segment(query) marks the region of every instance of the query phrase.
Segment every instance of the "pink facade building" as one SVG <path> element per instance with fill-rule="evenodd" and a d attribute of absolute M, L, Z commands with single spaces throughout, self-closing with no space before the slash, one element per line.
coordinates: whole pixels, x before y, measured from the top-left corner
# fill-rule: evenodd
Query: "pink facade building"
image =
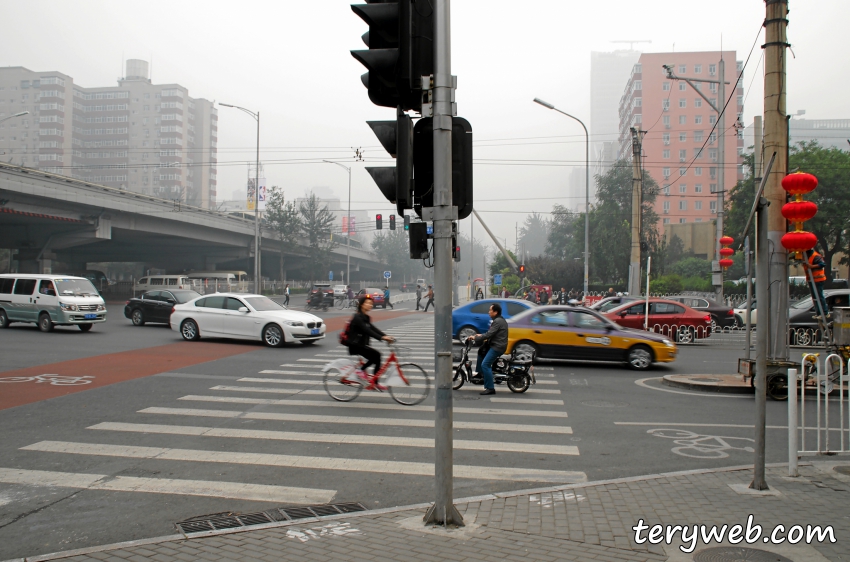
<path fill-rule="evenodd" d="M 738 125 L 743 109 L 744 91 L 738 78 L 742 65 L 736 58 L 735 51 L 714 52 L 644 53 L 634 66 L 619 107 L 620 129 L 618 159 L 632 160 L 632 127 L 646 131 L 642 144 L 643 166 L 662 189 L 656 198 L 655 209 L 660 218 L 659 229 L 662 233 L 666 224 L 705 222 L 715 220 L 717 213 L 718 170 L 721 160 L 718 145 L 719 135 L 725 134 L 724 188 L 728 192 L 743 175 L 740 156 L 743 150 L 742 130 Z M 726 88 L 725 132 L 717 126 L 718 115 L 693 87 L 683 80 L 670 79 L 663 65 L 669 65 L 674 75 L 695 80 L 718 80 L 721 55 L 725 62 Z M 718 84 L 693 82 L 714 105 L 722 110 L 725 100 L 718 100 Z"/>

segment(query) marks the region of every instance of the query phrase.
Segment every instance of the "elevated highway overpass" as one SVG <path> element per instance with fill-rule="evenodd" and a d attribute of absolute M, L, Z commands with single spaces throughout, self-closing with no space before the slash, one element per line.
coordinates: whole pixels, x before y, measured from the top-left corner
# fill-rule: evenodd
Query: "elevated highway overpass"
<path fill-rule="evenodd" d="M 190 270 L 239 269 L 253 274 L 254 219 L 179 204 L 168 200 L 91 183 L 43 171 L 0 163 L 0 247 L 15 251 L 20 272 L 50 272 L 57 261 L 73 269 L 84 269 L 88 262 L 142 262 L 148 267 L 178 272 Z M 282 253 L 288 278 L 308 279 L 311 258 L 306 238 Z M 377 260 L 374 253 L 351 246 L 352 280 L 379 278 L 384 268 Z M 279 240 L 266 231 L 261 237 L 262 275 L 276 279 L 279 275 L 281 253 Z M 332 249 L 330 266 L 337 274 L 346 267 L 346 248 L 343 244 Z"/>

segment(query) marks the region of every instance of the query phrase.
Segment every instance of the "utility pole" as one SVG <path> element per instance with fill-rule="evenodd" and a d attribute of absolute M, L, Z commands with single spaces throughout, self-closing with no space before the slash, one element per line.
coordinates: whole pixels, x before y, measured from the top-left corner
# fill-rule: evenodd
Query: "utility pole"
<path fill-rule="evenodd" d="M 673 71 L 673 65 L 663 65 L 669 79 L 676 80 L 683 80 L 696 91 L 717 114 L 716 130 L 718 134 L 717 188 L 716 215 L 715 254 L 714 262 L 718 263 L 721 258 L 720 252 L 721 246 L 719 240 L 724 236 L 723 227 L 725 199 L 725 139 L 726 135 L 725 118 L 726 97 L 725 90 L 726 83 L 725 65 L 722 49 L 719 64 L 719 80 L 683 77 L 676 75 Z M 718 84 L 718 98 L 713 103 L 695 84 L 696 82 Z M 718 271 L 713 271 L 715 279 L 720 279 L 716 286 L 716 302 L 723 302 L 723 292 L 722 273 L 718 266 Z"/>
<path fill-rule="evenodd" d="M 434 0 L 434 36 L 433 47 L 434 61 L 432 114 L 433 118 L 433 242 L 436 286 L 435 305 L 436 390 L 435 425 L 435 475 L 436 501 L 424 517 L 425 523 L 462 526 L 464 520 L 453 504 L 453 412 L 452 379 L 452 290 L 452 224 L 458 212 L 452 201 L 452 139 L 455 81 L 451 71 L 450 0 Z"/>
<path fill-rule="evenodd" d="M 640 246 L 642 177 L 642 166 L 641 162 L 642 148 L 642 137 L 645 132 L 631 127 L 633 155 L 633 182 L 632 205 L 631 236 L 631 247 L 628 289 L 629 295 L 636 296 L 640 294 L 640 260 L 641 250 Z"/>
<path fill-rule="evenodd" d="M 776 161 L 767 179 L 765 197 L 769 203 L 768 222 L 768 238 L 771 251 L 769 262 L 763 265 L 769 266 L 769 315 L 771 330 L 769 358 L 782 361 L 788 358 L 787 340 L 786 336 L 788 320 L 788 256 L 780 241 L 787 229 L 787 224 L 780 211 L 786 200 L 786 194 L 781 185 L 781 181 L 788 172 L 788 136 L 786 106 L 786 61 L 788 13 L 788 0 L 765 0 L 766 5 L 765 35 L 764 118 L 764 148 L 766 154 L 777 153 Z M 759 309 L 764 306 L 759 302 Z M 767 272 L 767 266 L 762 270 Z"/>

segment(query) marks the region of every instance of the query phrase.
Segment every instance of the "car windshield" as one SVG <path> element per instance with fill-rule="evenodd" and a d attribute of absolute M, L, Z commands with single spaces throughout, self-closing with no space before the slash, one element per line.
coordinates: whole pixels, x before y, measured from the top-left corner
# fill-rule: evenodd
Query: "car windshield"
<path fill-rule="evenodd" d="M 259 296 L 255 297 L 244 298 L 249 305 L 257 311 L 263 311 L 286 310 L 284 306 L 279 304 L 264 296 Z"/>
<path fill-rule="evenodd" d="M 99 294 L 90 281 L 86 279 L 57 279 L 55 280 L 59 296 L 98 296 Z"/>
<path fill-rule="evenodd" d="M 200 294 L 194 291 L 188 290 L 174 290 L 170 291 L 174 296 L 178 304 L 186 303 L 192 300 L 201 296 Z"/>

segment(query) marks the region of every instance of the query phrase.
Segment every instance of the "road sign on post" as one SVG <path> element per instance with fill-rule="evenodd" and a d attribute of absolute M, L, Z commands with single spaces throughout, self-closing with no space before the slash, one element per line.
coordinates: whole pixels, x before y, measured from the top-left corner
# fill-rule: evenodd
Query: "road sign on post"
<path fill-rule="evenodd" d="M 333 270 L 329 271 L 329 280 L 333 281 L 333 271 L 331 271 Z"/>
<path fill-rule="evenodd" d="M 499 286 L 503 285 L 502 284 L 502 274 L 494 274 L 494 285 Z"/>
<path fill-rule="evenodd" d="M 390 279 L 391 277 L 391 271 L 384 271 L 384 273 L 383 274 L 385 279 Z"/>

